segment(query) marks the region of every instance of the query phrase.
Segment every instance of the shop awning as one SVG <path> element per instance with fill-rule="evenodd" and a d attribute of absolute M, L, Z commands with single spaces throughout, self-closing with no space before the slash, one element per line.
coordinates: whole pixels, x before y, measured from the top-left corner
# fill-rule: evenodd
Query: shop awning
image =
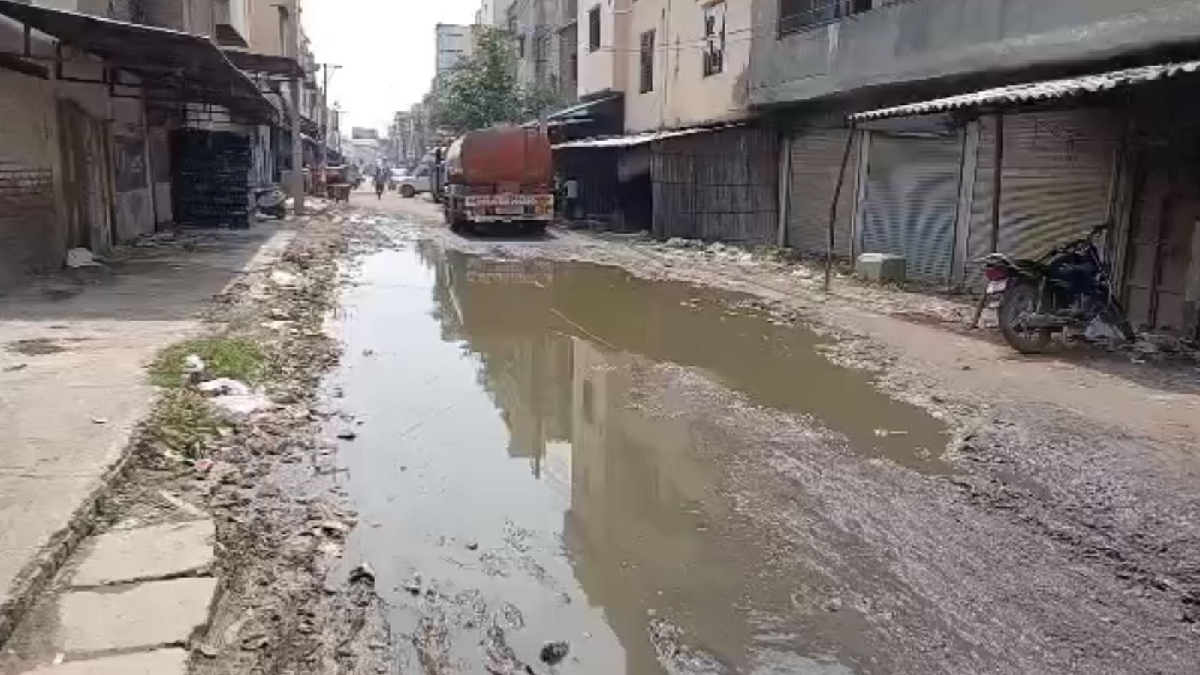
<path fill-rule="evenodd" d="M 1098 74 L 1005 86 L 959 95 L 858 113 L 849 116 L 849 121 L 858 122 L 905 116 L 912 116 L 975 108 L 989 108 L 1034 103 L 1107 92 L 1121 88 L 1175 77 L 1182 74 L 1195 73 L 1200 69 L 1200 61 L 1182 62 L 1130 68 Z"/>
<path fill-rule="evenodd" d="M 234 65 L 217 45 L 208 38 L 178 31 L 111 20 L 89 15 L 6 0 L 0 0 L 0 14 L 56 39 L 71 47 L 99 57 L 111 67 L 137 75 L 146 89 L 153 95 L 162 96 L 166 91 L 177 101 L 218 105 L 259 121 L 273 121 L 277 111 L 248 76 Z"/>
<path fill-rule="evenodd" d="M 296 60 L 282 56 L 257 53 L 227 48 L 223 50 L 226 57 L 238 68 L 249 73 L 271 76 L 284 80 L 301 79 L 305 77 L 305 71 Z"/>
<path fill-rule="evenodd" d="M 587 119 L 599 112 L 605 112 L 605 108 L 613 105 L 622 100 L 622 95 L 611 95 L 597 99 L 576 104 L 549 114 L 546 119 L 554 121 L 561 121 Z"/>
<path fill-rule="evenodd" d="M 733 124 L 714 127 L 694 127 L 681 129 L 639 133 L 630 135 L 583 139 L 561 143 L 553 146 L 554 150 L 581 148 L 626 148 L 669 139 L 706 133 L 715 132 L 742 126 L 738 124 Z"/>

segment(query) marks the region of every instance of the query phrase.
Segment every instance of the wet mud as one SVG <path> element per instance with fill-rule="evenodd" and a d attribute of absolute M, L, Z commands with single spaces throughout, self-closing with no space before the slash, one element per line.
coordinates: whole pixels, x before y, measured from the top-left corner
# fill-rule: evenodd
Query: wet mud
<path fill-rule="evenodd" d="M 570 647 L 557 672 L 664 673 L 823 672 L 850 672 L 832 643 L 808 640 L 807 622 L 825 623 L 831 635 L 841 631 L 836 598 L 799 598 L 796 578 L 806 574 L 765 518 L 739 512 L 736 464 L 763 459 L 734 431 L 704 421 L 689 398 L 702 398 L 706 407 L 761 409 L 790 423 L 768 423 L 820 455 L 896 465 L 933 477 L 950 471 L 939 457 L 949 438 L 942 424 L 917 408 L 886 397 L 862 373 L 835 366 L 818 354 L 818 336 L 755 312 L 743 298 L 681 284 L 638 280 L 618 270 L 585 264 L 488 260 L 416 241 L 366 257 L 342 301 L 343 364 L 328 386 L 346 416 L 330 434 L 341 436 L 346 488 L 361 517 L 350 551 L 377 568 L 398 644 L 409 647 L 414 672 L 539 672 L 543 646 L 560 640 Z"/>
<path fill-rule="evenodd" d="M 462 239 L 383 216 L 393 247 L 365 257 L 343 295 L 340 331 L 346 354 L 326 389 L 347 416 L 328 435 L 341 435 L 339 458 L 348 495 L 363 517 L 347 546 L 349 559 L 369 561 L 377 570 L 402 673 L 563 673 L 1182 673 L 1194 654 L 1178 594 L 1141 583 L 1080 546 L 1097 532 L 1065 532 L 1072 516 L 1051 510 L 1071 482 L 1047 489 L 1011 459 L 1021 440 L 1001 437 L 1010 426 L 943 423 L 955 406 L 941 390 L 900 394 L 895 379 L 880 383 L 858 365 L 870 345 L 857 340 L 852 361 L 837 333 L 815 333 L 748 296 L 571 260 L 606 257 L 568 240 Z M 555 666 L 540 657 L 558 644 L 567 651 Z M 899 401 L 940 400 L 941 413 Z"/>

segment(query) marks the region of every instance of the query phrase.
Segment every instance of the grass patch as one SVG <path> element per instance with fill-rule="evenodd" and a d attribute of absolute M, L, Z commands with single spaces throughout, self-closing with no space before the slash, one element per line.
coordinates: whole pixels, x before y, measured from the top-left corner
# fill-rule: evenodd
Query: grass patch
<path fill-rule="evenodd" d="M 262 377 L 266 360 L 262 348 L 253 340 L 243 338 L 210 337 L 188 340 L 171 346 L 162 351 L 150 366 L 151 379 L 155 385 L 168 388 L 182 387 L 185 361 L 190 354 L 197 354 L 205 362 L 209 375 L 218 378 L 228 378 L 250 383 L 257 383 Z"/>
<path fill-rule="evenodd" d="M 156 440 L 170 449 L 188 459 L 199 459 L 209 441 L 216 436 L 225 424 L 211 405 L 202 395 L 192 389 L 178 388 L 165 392 L 153 414 L 149 426 Z"/>

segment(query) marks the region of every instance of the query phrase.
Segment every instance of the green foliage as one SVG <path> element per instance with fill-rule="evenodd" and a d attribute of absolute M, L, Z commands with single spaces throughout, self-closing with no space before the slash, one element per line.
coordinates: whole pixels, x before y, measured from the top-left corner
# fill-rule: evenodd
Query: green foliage
<path fill-rule="evenodd" d="M 202 395 L 191 389 L 175 389 L 167 392 L 156 407 L 149 426 L 153 439 L 164 446 L 188 459 L 198 459 L 203 455 L 206 444 L 219 433 L 223 423 L 214 409 Z"/>
<path fill-rule="evenodd" d="M 216 378 L 228 378 L 250 383 L 258 382 L 263 373 L 265 357 L 259 345 L 249 339 L 214 337 L 189 340 L 171 346 L 162 351 L 149 368 L 153 383 L 158 386 L 172 388 L 180 387 L 183 380 L 185 359 L 192 354 L 196 354 L 205 362 L 207 373 Z"/>
<path fill-rule="evenodd" d="M 520 123 L 535 118 L 540 110 L 553 107 L 557 100 L 557 94 L 550 86 L 525 90 L 517 80 L 517 56 L 512 36 L 505 30 L 482 26 L 474 54 L 464 60 L 452 71 L 435 83 L 430 102 L 435 126 L 457 134 L 502 123 Z"/>

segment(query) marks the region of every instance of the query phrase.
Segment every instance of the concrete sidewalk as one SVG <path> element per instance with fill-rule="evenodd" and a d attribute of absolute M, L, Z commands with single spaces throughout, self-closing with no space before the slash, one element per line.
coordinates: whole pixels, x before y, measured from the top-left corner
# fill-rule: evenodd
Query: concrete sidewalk
<path fill-rule="evenodd" d="M 45 279 L 0 296 L 0 452 L 0 644 L 12 633 L 14 620 L 52 578 L 58 566 L 86 531 L 88 517 L 103 486 L 120 468 L 132 431 L 149 410 L 155 393 L 143 368 L 160 349 L 198 330 L 200 313 L 209 301 L 247 273 L 266 268 L 279 257 L 295 233 L 270 224 L 258 224 L 251 231 L 188 235 L 193 245 L 166 244 L 157 247 L 129 250 L 124 259 L 104 271 Z"/>

